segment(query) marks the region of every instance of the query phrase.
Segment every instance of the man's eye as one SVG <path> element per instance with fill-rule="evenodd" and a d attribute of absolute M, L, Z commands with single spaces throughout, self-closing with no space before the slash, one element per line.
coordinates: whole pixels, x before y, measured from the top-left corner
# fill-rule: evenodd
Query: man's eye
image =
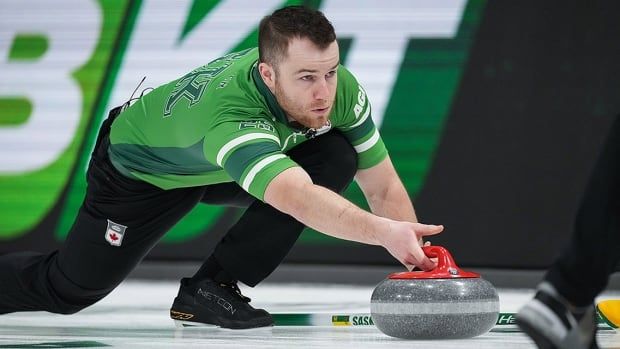
<path fill-rule="evenodd" d="M 307 76 L 303 76 L 302 75 L 301 80 L 307 81 L 311 81 L 314 80 L 314 76 L 310 75 L 305 75 Z"/>
<path fill-rule="evenodd" d="M 330 78 L 328 77 L 332 77 L 335 76 L 336 72 L 337 71 L 331 71 L 327 73 L 326 76 L 326 77 Z"/>

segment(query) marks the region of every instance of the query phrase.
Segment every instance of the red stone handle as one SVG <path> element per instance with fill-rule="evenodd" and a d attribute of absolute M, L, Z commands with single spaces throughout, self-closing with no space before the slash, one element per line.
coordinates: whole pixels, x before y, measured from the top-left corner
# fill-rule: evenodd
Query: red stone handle
<path fill-rule="evenodd" d="M 426 256 L 430 258 L 437 258 L 437 267 L 428 271 L 418 271 L 394 273 L 388 276 L 389 279 L 430 279 L 463 278 L 480 278 L 479 274 L 462 270 L 456 264 L 448 250 L 440 246 L 433 245 L 421 247 Z"/>

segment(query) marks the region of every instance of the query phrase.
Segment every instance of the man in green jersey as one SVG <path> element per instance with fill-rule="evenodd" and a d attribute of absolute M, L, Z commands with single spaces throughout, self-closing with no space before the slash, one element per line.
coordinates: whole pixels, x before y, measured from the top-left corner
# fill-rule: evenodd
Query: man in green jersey
<path fill-rule="evenodd" d="M 336 238 L 383 246 L 406 267 L 434 268 L 434 263 L 421 251 L 422 236 L 440 233 L 443 227 L 418 223 L 412 204 L 392 164 L 371 117 L 370 101 L 352 74 L 339 64 L 339 51 L 333 27 L 320 11 L 297 6 L 280 9 L 260 22 L 259 47 L 223 56 L 147 93 L 132 104 L 113 109 L 100 130 L 87 174 L 88 186 L 87 195 L 64 245 L 52 254 L 18 253 L 0 256 L 0 313 L 34 310 L 71 314 L 91 305 L 113 290 L 171 227 L 199 202 L 248 207 L 242 217 L 229 231 L 193 277 L 183 279 L 170 313 L 175 320 L 237 328 L 269 326 L 274 322 L 267 311 L 253 308 L 237 286 L 237 280 L 254 287 L 277 267 L 306 225 Z M 355 176 L 374 213 L 365 212 L 339 195 Z"/>

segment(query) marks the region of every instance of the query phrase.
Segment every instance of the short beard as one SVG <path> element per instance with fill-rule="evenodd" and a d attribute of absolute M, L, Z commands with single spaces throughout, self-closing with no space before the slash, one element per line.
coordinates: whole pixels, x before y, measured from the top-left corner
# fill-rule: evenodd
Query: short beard
<path fill-rule="evenodd" d="M 280 106 L 289 118 L 291 118 L 298 123 L 304 126 L 309 128 L 313 128 L 317 129 L 325 125 L 329 122 L 329 113 L 326 118 L 322 120 L 321 119 L 311 118 L 304 115 L 302 111 L 297 110 L 296 111 L 294 107 L 295 105 L 292 99 L 288 98 L 286 94 L 279 84 L 276 84 L 274 93 L 277 101 Z M 330 113 L 333 108 L 333 103 L 331 106 Z"/>

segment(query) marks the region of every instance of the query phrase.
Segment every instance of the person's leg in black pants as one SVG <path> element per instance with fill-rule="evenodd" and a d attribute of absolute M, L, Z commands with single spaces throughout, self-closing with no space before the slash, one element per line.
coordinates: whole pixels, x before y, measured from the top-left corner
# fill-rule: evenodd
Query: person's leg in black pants
<path fill-rule="evenodd" d="M 160 238 L 169 229 L 198 203 L 203 194 L 204 188 L 190 188 L 165 191 L 146 183 L 125 178 L 113 168 L 107 157 L 107 133 L 110 122 L 105 122 L 87 172 L 88 187 L 85 199 L 66 240 L 59 250 L 48 254 L 25 252 L 8 254 L 0 257 L 0 314 L 21 311 L 45 311 L 68 314 L 76 312 L 98 301 L 114 289 L 142 259 Z M 116 223 L 116 227 L 125 226 L 116 232 L 108 232 L 110 222 Z M 108 242 L 105 236 L 110 234 L 110 239 L 118 245 Z"/>
<path fill-rule="evenodd" d="M 555 286 L 559 293 L 575 306 L 586 306 L 591 304 L 596 296 L 606 287 L 609 276 L 613 272 L 620 261 L 620 115 L 614 122 L 602 152 L 591 176 L 578 211 L 574 227 L 573 237 L 569 246 L 549 271 L 545 279 Z"/>
<path fill-rule="evenodd" d="M 223 269 L 232 279 L 240 281 L 250 286 L 254 286 L 268 276 L 282 261 L 304 229 L 304 225 L 292 217 L 267 204 L 253 198 L 233 182 L 219 187 L 206 187 L 203 202 L 239 206 L 250 205 L 237 223 L 232 227 L 216 247 L 214 253 L 203 265 L 192 279 L 196 282 L 207 277 L 212 277 L 219 269 Z M 323 186 L 337 192 L 343 191 L 353 179 L 357 169 L 357 154 L 351 145 L 341 133 L 335 130 L 307 141 L 292 149 L 287 154 L 309 174 L 315 184 Z"/>
<path fill-rule="evenodd" d="M 610 274 L 614 272 L 620 260 L 620 119 L 617 117 L 612 124 L 608 137 L 592 173 L 580 204 L 575 221 L 573 235 L 569 245 L 548 271 L 535 296 L 517 313 L 517 323 L 536 343 L 540 348 L 598 348 L 596 340 L 596 316 L 593 304 L 596 296 L 606 287 Z"/>

